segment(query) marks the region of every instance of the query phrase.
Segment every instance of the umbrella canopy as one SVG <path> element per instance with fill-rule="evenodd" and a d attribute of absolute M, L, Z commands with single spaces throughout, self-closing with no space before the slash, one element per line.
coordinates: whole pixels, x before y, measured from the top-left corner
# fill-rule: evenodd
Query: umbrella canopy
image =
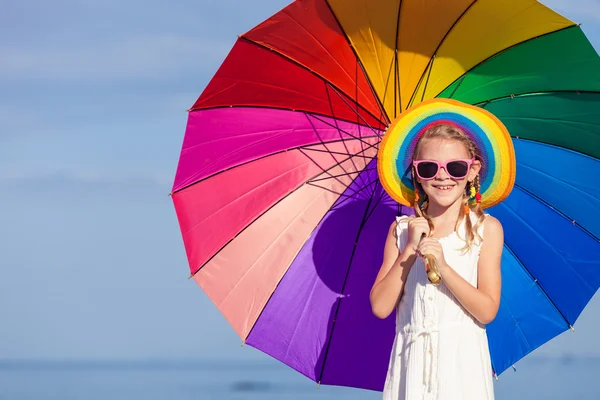
<path fill-rule="evenodd" d="M 382 261 L 383 247 L 389 226 L 401 209 L 383 190 L 377 175 L 377 147 L 390 124 L 407 108 L 434 97 L 451 98 L 488 109 L 504 123 L 511 134 L 517 160 L 516 187 L 504 202 L 487 210 L 505 226 L 505 245 L 502 261 L 502 299 L 497 318 L 487 327 L 493 369 L 497 375 L 550 339 L 571 327 L 600 285 L 600 160 L 600 59 L 578 25 L 533 0 L 379 0 L 298 0 L 239 38 L 226 59 L 190 111 L 172 195 L 192 275 L 244 342 L 270 355 L 319 383 L 382 390 L 395 331 L 393 316 L 381 321 L 372 314 L 368 295 Z"/>

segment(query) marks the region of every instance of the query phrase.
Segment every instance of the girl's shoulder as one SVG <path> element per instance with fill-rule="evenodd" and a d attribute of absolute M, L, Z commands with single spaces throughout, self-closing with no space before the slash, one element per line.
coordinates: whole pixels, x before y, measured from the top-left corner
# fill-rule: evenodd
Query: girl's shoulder
<path fill-rule="evenodd" d="M 501 222 L 496 218 L 487 213 L 484 213 L 485 217 L 485 218 L 482 224 L 482 230 L 484 226 L 486 231 L 490 234 L 495 235 L 499 233 L 503 232 L 503 228 Z"/>
<path fill-rule="evenodd" d="M 484 238 L 484 232 L 488 230 L 497 231 L 499 225 L 501 230 L 501 225 L 498 219 L 486 212 L 484 212 L 483 217 L 481 222 L 477 228 L 477 232 L 475 236 L 475 243 L 480 246 L 483 242 Z M 474 213 L 470 213 L 471 221 L 473 228 L 478 223 L 479 217 Z"/>

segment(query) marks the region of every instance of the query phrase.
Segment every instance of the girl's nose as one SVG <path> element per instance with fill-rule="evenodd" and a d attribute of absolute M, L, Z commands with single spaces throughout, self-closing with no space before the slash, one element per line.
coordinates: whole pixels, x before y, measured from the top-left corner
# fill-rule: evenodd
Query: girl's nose
<path fill-rule="evenodd" d="M 450 177 L 449 176 L 447 173 L 447 172 L 444 167 L 440 167 L 440 169 L 435 177 L 441 180 L 444 180 Z"/>

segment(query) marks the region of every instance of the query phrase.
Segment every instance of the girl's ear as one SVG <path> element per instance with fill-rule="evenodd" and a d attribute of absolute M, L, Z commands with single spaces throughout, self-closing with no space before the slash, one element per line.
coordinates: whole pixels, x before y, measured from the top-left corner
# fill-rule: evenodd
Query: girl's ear
<path fill-rule="evenodd" d="M 471 166 L 471 167 L 469 171 L 468 179 L 471 183 L 479 173 L 481 169 L 481 163 L 479 160 L 475 160 Z"/>

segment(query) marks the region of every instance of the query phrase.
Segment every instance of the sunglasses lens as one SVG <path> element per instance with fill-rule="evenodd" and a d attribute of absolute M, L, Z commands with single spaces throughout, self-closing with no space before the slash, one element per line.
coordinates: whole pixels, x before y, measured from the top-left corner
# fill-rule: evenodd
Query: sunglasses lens
<path fill-rule="evenodd" d="M 466 176 L 468 172 L 468 165 L 466 162 L 462 161 L 452 161 L 447 164 L 447 170 L 448 174 L 455 178 L 462 178 Z"/>
<path fill-rule="evenodd" d="M 436 163 L 428 162 L 422 162 L 417 165 L 417 172 L 420 177 L 425 179 L 429 179 L 434 177 L 436 175 L 438 171 L 438 167 Z"/>

